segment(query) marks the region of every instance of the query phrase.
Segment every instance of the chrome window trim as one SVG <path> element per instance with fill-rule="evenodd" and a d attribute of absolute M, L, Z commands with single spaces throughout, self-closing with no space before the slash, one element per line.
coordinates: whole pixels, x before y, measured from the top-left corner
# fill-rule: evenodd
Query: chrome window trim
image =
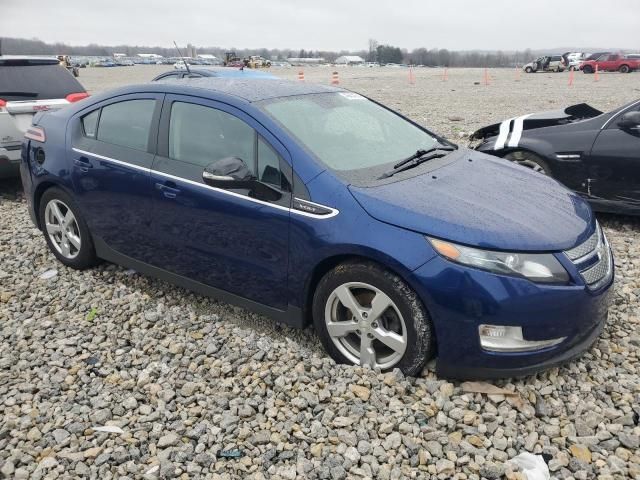
<path fill-rule="evenodd" d="M 112 158 L 72 147 L 74 152 L 93 157 L 119 165 L 129 167 L 147 173 L 154 173 L 167 178 L 178 181 L 187 183 L 194 186 L 214 191 L 259 204 L 298 215 L 318 219 L 327 219 L 332 218 L 339 214 L 339 210 L 335 209 L 331 207 L 306 200 L 305 201 L 320 207 L 328 209 L 332 212 L 325 215 L 318 215 L 279 205 L 246 196 L 242 194 L 218 188 L 191 180 L 169 174 Z"/>
<path fill-rule="evenodd" d="M 640 104 L 640 100 L 638 100 L 624 109 L 620 111 L 615 115 L 611 117 L 605 122 L 601 128 L 601 130 L 605 129 L 608 124 L 615 118 L 616 118 L 623 113 L 628 110 L 639 104 Z"/>

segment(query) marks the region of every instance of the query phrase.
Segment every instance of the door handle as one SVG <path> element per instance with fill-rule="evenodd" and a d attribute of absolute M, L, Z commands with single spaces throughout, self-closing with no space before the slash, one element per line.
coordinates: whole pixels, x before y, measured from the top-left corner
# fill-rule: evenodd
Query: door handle
<path fill-rule="evenodd" d="M 182 191 L 176 187 L 176 183 L 170 181 L 162 183 L 155 183 L 156 189 L 160 190 L 166 198 L 173 199 Z"/>
<path fill-rule="evenodd" d="M 80 157 L 74 160 L 74 165 L 80 169 L 81 171 L 86 173 L 91 168 L 93 168 L 93 166 L 87 157 Z"/>

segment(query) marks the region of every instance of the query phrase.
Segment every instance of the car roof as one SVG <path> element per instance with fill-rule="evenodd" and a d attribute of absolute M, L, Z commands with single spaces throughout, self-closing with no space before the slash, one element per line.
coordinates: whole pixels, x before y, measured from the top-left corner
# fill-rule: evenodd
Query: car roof
<path fill-rule="evenodd" d="M 25 56 L 9 55 L 0 56 L 0 66 L 17 66 L 40 65 L 59 65 L 59 61 L 56 57 L 34 56 Z"/>
<path fill-rule="evenodd" d="M 234 96 L 245 100 L 249 102 L 253 102 L 282 97 L 311 94 L 340 92 L 345 90 L 336 87 L 324 85 L 292 81 L 275 78 L 267 82 L 257 78 L 217 77 L 196 78 L 170 79 L 162 82 L 166 86 L 185 87 L 197 89 L 202 89 Z"/>
<path fill-rule="evenodd" d="M 240 78 L 245 77 L 268 78 L 277 78 L 276 76 L 270 73 L 248 69 L 244 69 L 242 70 L 238 68 L 215 66 L 199 66 L 195 68 L 190 66 L 189 72 L 207 76 L 232 77 L 238 77 Z M 182 71 L 186 71 L 184 68 Z"/>

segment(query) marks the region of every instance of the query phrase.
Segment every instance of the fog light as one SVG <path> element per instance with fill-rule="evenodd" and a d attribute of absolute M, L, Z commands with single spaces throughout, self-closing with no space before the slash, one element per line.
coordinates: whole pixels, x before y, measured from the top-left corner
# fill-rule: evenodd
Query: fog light
<path fill-rule="evenodd" d="M 478 327 L 481 347 L 486 350 L 500 352 L 521 352 L 542 349 L 557 345 L 566 339 L 566 337 L 546 340 L 533 341 L 525 340 L 522 334 L 522 328 L 515 326 L 507 326 L 482 324 Z"/>

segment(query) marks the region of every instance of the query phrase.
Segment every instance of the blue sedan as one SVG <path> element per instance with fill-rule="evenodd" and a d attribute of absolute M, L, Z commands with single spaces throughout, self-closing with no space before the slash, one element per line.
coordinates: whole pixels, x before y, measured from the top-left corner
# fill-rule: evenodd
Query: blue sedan
<path fill-rule="evenodd" d="M 21 174 L 33 222 L 42 230 L 49 248 L 62 264 L 82 270 L 104 259 L 270 316 L 277 321 L 302 328 L 312 322 L 328 353 L 337 361 L 387 370 L 397 368 L 410 375 L 419 374 L 428 360 L 437 355 L 437 373 L 450 377 L 486 377 L 524 375 L 567 361 L 589 347 L 599 335 L 606 320 L 614 273 L 613 258 L 606 238 L 587 203 L 552 179 L 501 159 L 456 146 L 389 109 L 358 94 L 333 87 L 274 80 L 194 78 L 128 87 L 95 96 L 59 111 L 36 115 L 23 144 Z"/>

